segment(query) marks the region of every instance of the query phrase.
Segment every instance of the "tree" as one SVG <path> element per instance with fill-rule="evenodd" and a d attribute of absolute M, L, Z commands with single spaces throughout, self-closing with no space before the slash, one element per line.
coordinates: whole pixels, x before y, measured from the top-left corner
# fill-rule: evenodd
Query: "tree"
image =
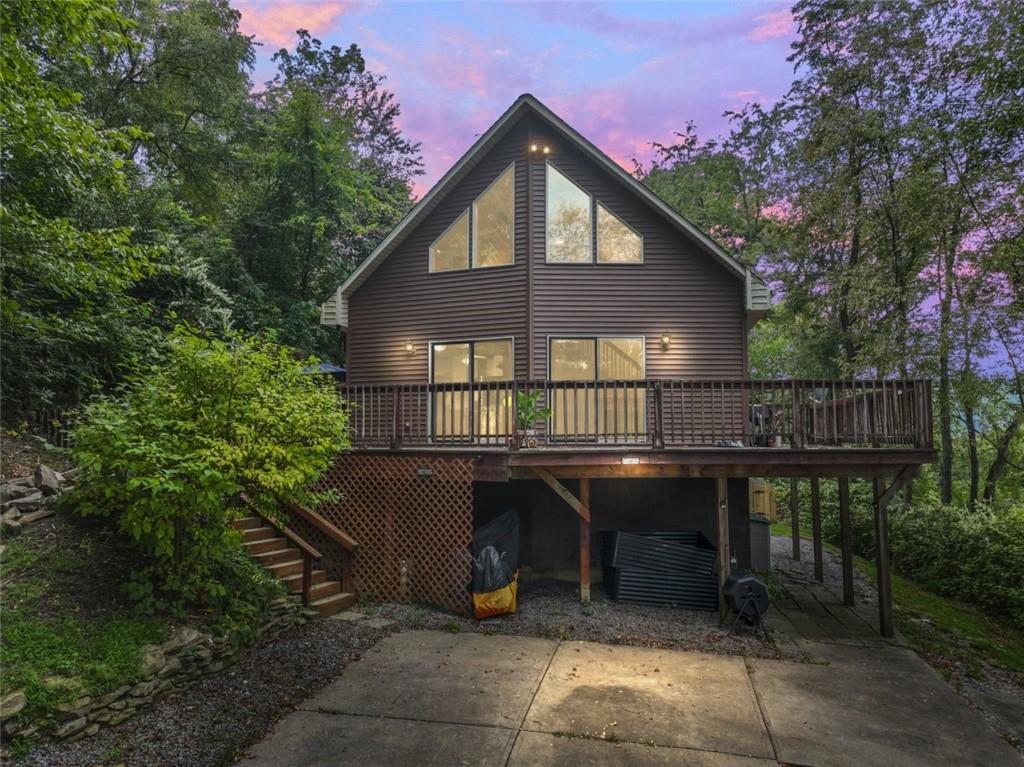
<path fill-rule="evenodd" d="M 89 0 L 73 4 L 14 0 L 0 4 L 0 70 L 4 95 L 0 104 L 0 126 L 4 135 L 2 180 L 4 193 L 0 214 L 0 237 L 3 241 L 2 372 L 5 420 L 10 421 L 47 402 L 73 401 L 97 382 L 114 378 L 126 352 L 143 348 L 153 341 L 145 320 L 148 310 L 130 294 L 141 279 L 154 272 L 156 255 L 152 248 L 133 242 L 130 228 L 95 225 L 90 212 L 98 197 L 123 193 L 126 183 L 122 153 L 138 135 L 134 130 L 105 129 L 83 110 L 80 95 L 50 78 L 55 70 L 73 61 L 84 62 L 82 49 L 121 42 L 123 20 L 108 2 Z"/>
<path fill-rule="evenodd" d="M 337 287 L 406 211 L 410 203 L 410 180 L 421 170 L 417 146 L 403 139 L 395 123 L 399 113 L 393 95 L 382 87 L 382 78 L 367 72 L 360 50 L 354 46 L 343 52 L 336 46 L 327 49 L 301 29 L 296 50 L 275 53 L 278 73 L 256 100 L 260 112 L 248 145 L 240 152 L 246 184 L 235 200 L 233 231 L 234 252 L 217 266 L 217 280 L 236 296 L 235 317 L 241 327 L 251 330 L 275 330 L 283 341 L 307 351 L 334 352 L 336 339 L 317 323 L 317 306 Z"/>

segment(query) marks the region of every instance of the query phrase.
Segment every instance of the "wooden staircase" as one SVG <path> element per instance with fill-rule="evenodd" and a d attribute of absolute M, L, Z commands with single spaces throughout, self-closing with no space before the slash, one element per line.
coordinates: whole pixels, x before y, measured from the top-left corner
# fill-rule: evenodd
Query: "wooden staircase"
<path fill-rule="evenodd" d="M 232 527 L 241 532 L 244 546 L 250 555 L 273 575 L 284 583 L 289 593 L 300 595 L 303 603 L 315 609 L 323 616 L 329 616 L 352 606 L 355 601 L 355 594 L 343 590 L 342 581 L 330 579 L 325 570 L 313 568 L 312 561 L 321 559 L 320 553 L 287 528 L 278 528 L 258 516 L 250 516 L 232 521 Z"/>

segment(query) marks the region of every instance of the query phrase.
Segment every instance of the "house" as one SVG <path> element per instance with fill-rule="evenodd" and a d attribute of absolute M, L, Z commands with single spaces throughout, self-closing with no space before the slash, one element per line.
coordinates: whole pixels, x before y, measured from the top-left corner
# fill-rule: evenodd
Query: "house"
<path fill-rule="evenodd" d="M 582 599 L 598 578 L 596 536 L 600 531 L 698 529 L 719 547 L 720 577 L 749 563 L 748 477 L 833 478 L 873 478 L 881 527 L 882 627 L 888 626 L 884 504 L 921 464 L 933 460 L 929 381 L 758 381 L 748 378 L 747 333 L 770 307 L 770 292 L 762 279 L 647 189 L 534 97 L 526 93 L 515 101 L 322 306 L 321 321 L 345 334 L 347 382 L 342 389 L 351 410 L 352 451 L 340 457 L 324 484 L 340 494 L 321 509 L 324 516 L 359 542 L 353 573 L 355 588 L 377 598 L 407 598 L 466 610 L 470 567 L 465 551 L 475 526 L 512 507 L 519 510 L 524 531 L 523 564 L 532 572 L 578 577 Z"/>

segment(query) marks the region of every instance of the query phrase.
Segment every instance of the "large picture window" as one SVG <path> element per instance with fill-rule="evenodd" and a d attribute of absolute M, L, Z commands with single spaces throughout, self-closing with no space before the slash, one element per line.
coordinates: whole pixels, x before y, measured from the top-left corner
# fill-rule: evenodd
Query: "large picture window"
<path fill-rule="evenodd" d="M 599 203 L 597 207 L 597 260 L 601 263 L 643 263 L 643 242 L 640 235 L 603 205 Z"/>
<path fill-rule="evenodd" d="M 591 235 L 592 231 L 591 200 L 589 195 L 548 162 L 546 166 L 546 261 L 553 263 L 592 263 Z"/>
<path fill-rule="evenodd" d="M 429 271 L 436 272 L 493 267 L 514 264 L 515 186 L 515 166 L 513 162 L 498 177 L 429 247 Z"/>
<path fill-rule="evenodd" d="M 473 243 L 472 266 L 476 268 L 510 265 L 514 262 L 515 174 L 514 165 L 510 165 L 498 178 L 473 204 Z"/>
<path fill-rule="evenodd" d="M 513 408 L 511 388 L 495 385 L 511 381 L 514 375 L 513 343 L 510 338 L 431 344 L 431 382 L 436 384 L 433 400 L 433 436 L 439 441 L 501 441 L 511 436 Z"/>
<path fill-rule="evenodd" d="M 645 387 L 630 383 L 645 379 L 645 355 L 643 338 L 567 338 L 551 339 L 549 353 L 549 380 L 571 384 L 553 388 L 551 427 L 553 436 L 570 441 L 643 441 L 646 437 Z"/>
<path fill-rule="evenodd" d="M 434 272 L 467 269 L 469 265 L 469 210 L 460 215 L 430 247 L 429 251 L 430 263 L 430 271 Z"/>

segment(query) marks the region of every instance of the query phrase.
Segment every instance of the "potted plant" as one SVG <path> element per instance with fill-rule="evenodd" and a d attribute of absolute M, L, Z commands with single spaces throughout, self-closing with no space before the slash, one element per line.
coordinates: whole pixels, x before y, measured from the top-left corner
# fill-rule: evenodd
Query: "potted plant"
<path fill-rule="evenodd" d="M 516 405 L 519 447 L 536 447 L 537 441 L 537 435 L 536 422 L 547 419 L 551 416 L 551 409 L 540 406 L 540 401 L 544 394 L 543 390 L 536 390 L 527 392 L 521 391 L 517 393 L 517 401 Z"/>

